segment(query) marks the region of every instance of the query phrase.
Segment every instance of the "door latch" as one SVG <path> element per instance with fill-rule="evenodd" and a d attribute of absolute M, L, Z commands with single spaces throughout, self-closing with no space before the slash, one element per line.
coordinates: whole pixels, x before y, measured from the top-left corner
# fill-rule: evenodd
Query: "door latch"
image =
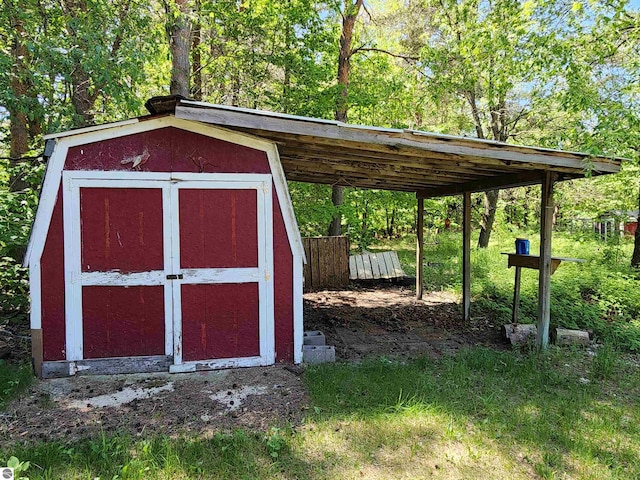
<path fill-rule="evenodd" d="M 183 274 L 168 274 L 167 276 L 166 274 L 166 279 L 169 280 L 183 279 Z"/>

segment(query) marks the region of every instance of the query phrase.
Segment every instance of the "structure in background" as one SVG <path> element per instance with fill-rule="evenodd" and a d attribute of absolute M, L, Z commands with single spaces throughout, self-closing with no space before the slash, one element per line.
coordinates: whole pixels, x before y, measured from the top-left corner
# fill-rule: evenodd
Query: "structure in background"
<path fill-rule="evenodd" d="M 633 237 L 638 227 L 638 210 L 632 211 L 613 210 L 605 213 L 593 221 L 593 229 L 604 242 L 616 236 L 623 236 L 627 235 Z"/>

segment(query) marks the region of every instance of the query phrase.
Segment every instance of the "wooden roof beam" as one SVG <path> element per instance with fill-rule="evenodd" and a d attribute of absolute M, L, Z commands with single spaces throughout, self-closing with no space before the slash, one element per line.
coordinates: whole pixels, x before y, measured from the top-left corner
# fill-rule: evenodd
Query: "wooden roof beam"
<path fill-rule="evenodd" d="M 509 174 L 462 183 L 444 186 L 431 189 L 427 189 L 416 192 L 417 198 L 430 198 L 455 195 L 467 192 L 478 192 L 496 189 L 510 188 L 530 185 L 542 183 L 545 173 L 541 171 L 532 171 L 513 174 Z"/>
<path fill-rule="evenodd" d="M 445 141 L 425 132 L 406 132 L 388 131 L 371 127 L 361 127 L 311 119 L 270 115 L 258 111 L 252 112 L 214 106 L 184 103 L 175 108 L 177 117 L 234 128 L 253 130 L 258 135 L 257 131 L 268 131 L 276 133 L 323 138 L 344 145 L 349 143 L 384 146 L 392 149 L 413 148 L 424 151 L 452 155 L 472 156 L 517 164 L 530 163 L 541 169 L 571 168 L 575 173 L 582 174 L 591 167 L 593 173 L 613 173 L 619 171 L 619 164 L 611 159 L 570 152 L 561 152 L 547 151 L 531 147 L 512 147 L 506 144 L 502 145 L 494 142 L 470 141 L 463 138 L 452 138 Z"/>

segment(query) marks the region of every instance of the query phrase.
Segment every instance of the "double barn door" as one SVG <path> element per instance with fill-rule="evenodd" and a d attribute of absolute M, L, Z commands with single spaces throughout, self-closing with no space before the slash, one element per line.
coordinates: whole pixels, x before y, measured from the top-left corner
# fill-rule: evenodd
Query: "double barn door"
<path fill-rule="evenodd" d="M 172 358 L 171 371 L 190 371 L 198 367 L 215 368 L 269 364 L 274 362 L 272 220 L 271 176 L 259 174 L 213 174 L 114 172 L 76 172 L 64 172 L 65 283 L 66 287 L 65 309 L 67 318 L 66 353 L 67 360 L 125 357 L 164 356 Z"/>

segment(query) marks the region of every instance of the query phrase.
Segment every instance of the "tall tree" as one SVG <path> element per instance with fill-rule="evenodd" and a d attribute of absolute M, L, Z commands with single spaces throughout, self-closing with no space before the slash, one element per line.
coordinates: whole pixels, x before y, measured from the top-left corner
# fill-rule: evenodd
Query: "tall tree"
<path fill-rule="evenodd" d="M 189 0 L 165 0 L 165 7 L 167 14 L 167 32 L 169 39 L 169 43 L 172 62 L 170 86 L 170 93 L 173 95 L 180 95 L 184 97 L 190 97 L 190 77 L 191 73 L 190 54 L 191 39 L 190 4 Z"/>
<path fill-rule="evenodd" d="M 33 73 L 30 67 L 31 53 L 28 47 L 29 43 L 29 30 L 34 17 L 33 10 L 33 5 L 12 0 L 4 0 L 2 20 L 0 27 L 0 37 L 7 48 L 0 49 L 0 58 L 4 68 L 4 73 L 0 82 L 0 91 L 6 92 L 2 103 L 9 113 L 9 134 L 10 138 L 9 157 L 10 171 L 11 175 L 9 189 L 15 192 L 24 190 L 28 185 L 22 177 L 22 173 L 19 167 L 33 142 L 34 138 L 40 134 L 42 126 L 41 110 L 38 103 L 37 91 L 34 87 Z"/>
<path fill-rule="evenodd" d="M 340 40 L 337 77 L 339 90 L 336 101 L 335 116 L 335 120 L 347 123 L 349 81 L 351 66 L 351 60 L 354 50 L 352 45 L 353 41 L 354 26 L 359 13 L 363 4 L 363 0 L 345 0 L 343 11 L 341 12 L 342 20 L 342 30 Z M 335 211 L 328 233 L 331 237 L 342 233 L 342 217 L 340 209 L 344 201 L 345 186 L 333 185 L 331 198 Z"/>
<path fill-rule="evenodd" d="M 547 58 L 542 51 L 542 41 L 536 38 L 531 2 L 522 3 L 509 0 L 496 0 L 489 2 L 478 2 L 474 0 L 427 0 L 426 5 L 431 16 L 430 20 L 431 36 L 427 39 L 422 52 L 422 60 L 425 66 L 426 85 L 437 104 L 442 99 L 450 100 L 452 92 L 464 103 L 473 126 L 473 133 L 479 138 L 504 142 L 516 135 L 519 122 L 527 115 L 530 105 L 529 95 L 519 89 L 526 83 L 539 81 L 535 75 L 543 70 L 541 63 Z M 499 194 L 497 190 L 485 192 L 478 247 L 487 247 L 491 235 Z"/>

